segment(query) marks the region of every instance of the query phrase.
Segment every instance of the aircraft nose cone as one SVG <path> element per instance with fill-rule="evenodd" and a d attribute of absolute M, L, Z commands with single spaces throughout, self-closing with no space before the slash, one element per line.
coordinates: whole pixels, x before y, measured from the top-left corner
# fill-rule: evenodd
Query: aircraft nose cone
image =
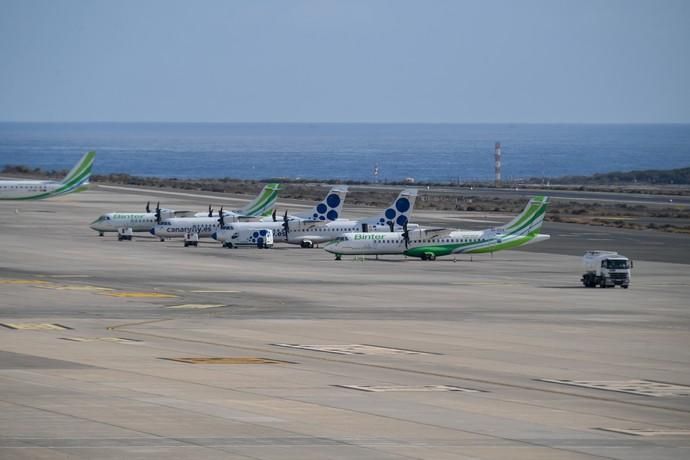
<path fill-rule="evenodd" d="M 153 228 L 151 228 L 149 232 L 151 234 L 155 236 L 156 232 L 155 231 L 155 227 Z"/>

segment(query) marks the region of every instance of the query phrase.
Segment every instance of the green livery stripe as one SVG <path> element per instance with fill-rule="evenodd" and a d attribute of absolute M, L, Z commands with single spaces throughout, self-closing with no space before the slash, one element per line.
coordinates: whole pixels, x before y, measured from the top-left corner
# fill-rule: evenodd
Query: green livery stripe
<path fill-rule="evenodd" d="M 499 243 L 494 240 L 489 240 L 477 243 L 443 244 L 428 246 L 418 246 L 405 251 L 405 254 L 409 256 L 420 257 L 424 254 L 432 253 L 437 256 L 441 256 L 456 253 L 488 253 L 518 247 L 528 243 L 539 233 L 537 231 L 526 235 L 515 236 L 504 239 Z"/>
<path fill-rule="evenodd" d="M 509 231 L 508 230 L 508 235 L 517 234 L 522 232 L 525 228 L 529 228 L 534 222 L 536 220 L 540 218 L 545 214 L 546 210 L 546 205 L 542 205 L 537 211 L 536 213 L 531 216 L 528 221 L 524 222 L 519 228 L 515 228 Z"/>
<path fill-rule="evenodd" d="M 521 246 L 531 241 L 536 235 L 536 233 L 530 233 L 530 234 L 513 238 L 508 241 L 500 242 L 502 243 L 495 244 L 466 251 L 468 253 L 482 253 L 495 252 L 501 250 L 510 249 Z"/>
<path fill-rule="evenodd" d="M 420 257 L 425 254 L 432 254 L 440 256 L 456 253 L 486 253 L 515 248 L 530 243 L 539 233 L 548 205 L 548 197 L 535 197 L 521 214 L 510 225 L 503 227 L 504 233 L 479 241 L 461 243 L 435 244 L 414 247 L 405 251 L 405 255 Z"/>
<path fill-rule="evenodd" d="M 257 198 L 251 203 L 240 211 L 243 215 L 250 216 L 256 216 L 262 214 L 272 207 L 277 199 L 280 184 L 268 184 Z"/>
<path fill-rule="evenodd" d="M 95 152 L 88 152 L 84 157 L 62 181 L 58 183 L 51 183 L 50 185 L 60 184 L 59 187 L 52 191 L 23 197 L 9 198 L 9 200 L 38 200 L 58 196 L 77 191 L 82 191 L 86 189 L 85 185 L 91 175 L 91 171 L 95 155 Z"/>
<path fill-rule="evenodd" d="M 61 182 L 66 183 L 72 182 L 75 178 L 82 177 L 84 172 L 87 171 L 90 173 L 95 157 L 95 151 L 89 151 L 81 160 L 68 174 Z"/>
<path fill-rule="evenodd" d="M 546 205 L 546 197 L 538 196 L 531 199 L 531 203 L 515 221 L 509 224 L 505 227 L 506 231 L 510 231 L 517 227 L 521 226 L 523 222 L 538 212 L 540 208 Z"/>

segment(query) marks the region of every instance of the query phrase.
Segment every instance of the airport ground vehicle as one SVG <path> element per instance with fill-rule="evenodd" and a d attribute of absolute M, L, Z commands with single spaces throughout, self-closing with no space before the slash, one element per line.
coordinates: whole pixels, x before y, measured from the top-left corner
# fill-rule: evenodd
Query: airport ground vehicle
<path fill-rule="evenodd" d="M 130 241 L 132 240 L 133 231 L 132 228 L 128 227 L 123 227 L 125 228 L 118 228 L 117 232 L 118 234 L 118 240 L 121 241 L 125 240 Z"/>
<path fill-rule="evenodd" d="M 192 246 L 197 247 L 198 247 L 199 237 L 198 233 L 190 232 L 189 232 L 185 234 L 184 241 L 184 247 Z"/>
<path fill-rule="evenodd" d="M 599 286 L 603 288 L 609 287 L 614 287 L 618 285 L 626 289 L 629 287 L 633 265 L 632 261 L 626 257 L 613 251 L 592 250 L 585 253 L 583 257 L 582 262 L 585 272 L 582 276 L 581 281 L 585 287 L 594 287 Z"/>
<path fill-rule="evenodd" d="M 228 225 L 225 230 L 231 230 L 228 238 L 223 240 L 223 247 L 230 248 L 236 248 L 242 246 L 254 246 L 260 249 L 265 249 L 272 248 L 274 243 L 274 235 L 272 229 L 251 229 L 237 228 L 236 230 L 234 225 Z"/>

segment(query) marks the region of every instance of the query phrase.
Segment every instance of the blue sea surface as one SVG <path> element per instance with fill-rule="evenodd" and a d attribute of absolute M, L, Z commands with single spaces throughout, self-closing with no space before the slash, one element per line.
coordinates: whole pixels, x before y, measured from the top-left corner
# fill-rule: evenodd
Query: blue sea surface
<path fill-rule="evenodd" d="M 226 177 L 243 179 L 298 178 L 372 180 L 375 163 L 379 166 L 379 181 L 393 181 L 411 177 L 419 181 L 463 181 L 492 179 L 494 175 L 494 142 L 501 141 L 503 148 L 503 179 L 549 177 L 644 169 L 666 169 L 690 166 L 690 124 L 647 125 L 527 124 L 318 124 L 246 123 L 0 123 L 0 167 L 9 164 L 20 164 L 47 169 L 69 169 L 88 149 L 97 151 L 94 174 L 121 172 L 134 175 L 185 178 Z"/>

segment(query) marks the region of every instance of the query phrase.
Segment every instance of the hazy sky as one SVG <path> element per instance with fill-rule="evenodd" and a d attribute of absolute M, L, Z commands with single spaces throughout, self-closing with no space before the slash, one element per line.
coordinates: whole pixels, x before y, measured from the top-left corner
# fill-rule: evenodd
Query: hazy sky
<path fill-rule="evenodd" d="M 461 1 L 326 1 L 228 1 L 66 1 L 0 0 L 0 121 L 188 121 L 371 122 L 690 122 L 690 0 Z"/>

